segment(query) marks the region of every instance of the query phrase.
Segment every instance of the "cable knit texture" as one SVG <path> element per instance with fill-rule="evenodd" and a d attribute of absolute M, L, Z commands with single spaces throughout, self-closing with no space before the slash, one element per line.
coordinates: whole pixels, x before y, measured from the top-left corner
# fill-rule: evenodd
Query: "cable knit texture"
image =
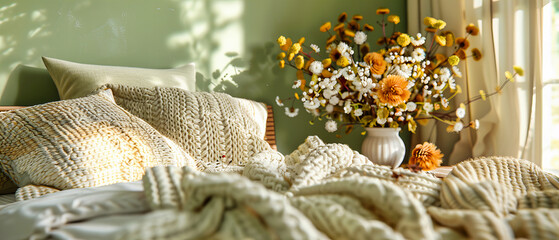
<path fill-rule="evenodd" d="M 115 208 L 88 209 L 83 215 L 70 208 L 48 208 L 47 216 L 54 221 L 45 221 L 41 218 L 34 219 L 38 225 L 34 231 L 48 237 L 50 229 L 59 236 L 90 238 L 100 226 L 117 222 L 124 226 L 118 228 L 118 237 L 126 239 L 370 239 L 511 239 L 519 238 L 534 239 L 559 239 L 559 210 L 557 206 L 557 176 L 546 173 L 527 161 L 513 158 L 493 157 L 473 159 L 456 165 L 449 176 L 441 180 L 428 173 L 375 165 L 345 145 L 324 143 L 317 136 L 311 136 L 292 153 L 286 156 L 274 151 L 262 151 L 248 158 L 242 174 L 217 172 L 202 172 L 191 167 L 160 166 L 148 169 L 143 179 L 143 197 L 132 194 L 133 203 L 145 203 L 138 210 L 127 216 L 115 214 Z M 8 206 L 0 209 L 0 213 L 33 212 L 42 202 L 27 201 L 32 205 Z M 110 206 L 125 205 L 132 199 L 117 194 Z M 29 186 L 20 191 L 46 191 Z M 0 225 L 0 232 L 7 231 Z M 80 221 L 73 225 L 72 219 Z M 66 192 L 62 191 L 50 196 Z"/>
<path fill-rule="evenodd" d="M 191 92 L 176 88 L 148 88 L 114 85 L 106 85 L 113 90 L 117 104 L 128 110 L 133 114 L 145 120 L 164 135 L 172 139 L 197 161 L 197 166 L 201 171 L 228 172 L 241 172 L 248 158 L 257 153 L 267 150 L 271 150 L 270 146 L 263 140 L 265 132 L 266 109 L 263 104 L 248 100 L 235 98 L 223 93 Z"/>
<path fill-rule="evenodd" d="M 65 100 L 16 110 L 0 114 L 0 164 L 5 173 L 20 187 L 31 185 L 39 185 L 18 191 L 17 200 L 27 199 L 51 192 L 52 188 L 61 190 L 66 189 L 98 186 L 115 183 L 141 180 L 146 168 L 161 165 L 183 166 L 192 161 L 182 150 L 141 119 L 132 115 L 114 103 L 110 90 L 92 96 L 70 100 Z M 39 188 L 40 185 L 49 186 L 46 188 Z"/>

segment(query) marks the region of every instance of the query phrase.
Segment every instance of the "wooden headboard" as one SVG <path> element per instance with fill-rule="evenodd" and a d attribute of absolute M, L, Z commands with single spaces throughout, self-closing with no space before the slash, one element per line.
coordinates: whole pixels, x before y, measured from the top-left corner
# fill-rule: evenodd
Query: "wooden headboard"
<path fill-rule="evenodd" d="M 268 113 L 266 123 L 266 131 L 264 140 L 267 141 L 273 150 L 277 150 L 274 119 L 274 115 L 272 106 L 268 105 L 267 106 L 267 111 Z M 23 106 L 0 106 L 0 112 L 8 111 L 17 109 L 24 108 Z"/>

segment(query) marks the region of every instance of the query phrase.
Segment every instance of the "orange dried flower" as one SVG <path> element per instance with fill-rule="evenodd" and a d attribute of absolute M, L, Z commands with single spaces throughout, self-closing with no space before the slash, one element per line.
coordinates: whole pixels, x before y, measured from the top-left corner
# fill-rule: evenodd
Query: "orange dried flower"
<path fill-rule="evenodd" d="M 376 10 L 376 14 L 380 15 L 383 14 L 389 14 L 390 12 L 391 11 L 387 8 L 380 8 Z"/>
<path fill-rule="evenodd" d="M 370 50 L 370 47 L 368 43 L 364 43 L 366 44 L 362 44 L 360 47 L 360 51 L 363 56 L 367 54 Z"/>
<path fill-rule="evenodd" d="M 381 81 L 380 84 L 380 89 L 378 95 L 380 102 L 392 105 L 392 106 L 396 106 L 405 102 L 410 98 L 411 92 L 407 89 L 408 81 L 403 78 L 402 76 L 398 75 L 389 75 Z"/>
<path fill-rule="evenodd" d="M 349 30 L 354 31 L 354 32 L 359 30 L 360 29 L 360 25 L 359 24 L 356 20 L 353 20 L 349 22 L 348 27 Z"/>
<path fill-rule="evenodd" d="M 470 23 L 466 28 L 466 32 L 474 36 L 478 35 L 479 34 L 479 30 L 475 25 Z"/>
<path fill-rule="evenodd" d="M 354 20 L 358 21 L 363 19 L 363 16 L 361 15 L 355 15 L 351 18 Z"/>
<path fill-rule="evenodd" d="M 466 57 L 466 53 L 465 50 L 460 48 L 460 50 L 459 48 L 455 54 L 457 56 L 462 60 L 466 59 L 467 55 Z"/>
<path fill-rule="evenodd" d="M 336 31 L 337 31 L 344 28 L 345 24 L 343 23 L 339 23 L 339 24 L 335 26 L 333 30 Z"/>
<path fill-rule="evenodd" d="M 338 18 L 338 22 L 342 23 L 346 21 L 347 17 L 347 13 L 346 12 L 342 12 L 339 16 Z"/>
<path fill-rule="evenodd" d="M 332 43 L 336 40 L 336 35 L 333 35 L 327 39 L 326 44 L 328 45 Z"/>
<path fill-rule="evenodd" d="M 367 53 L 364 58 L 364 61 L 370 66 L 370 70 L 372 74 L 376 75 L 380 75 L 384 73 L 386 71 L 387 65 L 386 61 L 384 59 L 383 55 L 376 52 L 370 52 L 372 53 Z"/>
<path fill-rule="evenodd" d="M 325 23 L 320 27 L 320 31 L 322 32 L 326 32 L 331 29 L 331 22 L 327 22 Z"/>
<path fill-rule="evenodd" d="M 475 61 L 479 61 L 482 57 L 482 53 L 481 52 L 478 48 L 473 48 L 475 49 L 472 49 L 473 58 Z"/>
<path fill-rule="evenodd" d="M 366 24 L 363 26 L 363 30 L 369 31 L 373 31 L 374 29 L 374 27 L 368 24 Z"/>
<path fill-rule="evenodd" d="M 460 37 L 461 38 L 456 38 L 456 43 L 459 47 L 460 48 L 466 49 L 468 48 L 470 44 L 468 40 L 464 38 Z"/>
<path fill-rule="evenodd" d="M 408 164 L 411 165 L 415 165 L 420 166 L 422 170 L 426 171 L 433 170 L 440 166 L 442 162 L 442 157 L 444 156 L 437 147 L 433 144 L 428 142 L 424 142 L 423 144 L 418 144 L 412 151 Z"/>

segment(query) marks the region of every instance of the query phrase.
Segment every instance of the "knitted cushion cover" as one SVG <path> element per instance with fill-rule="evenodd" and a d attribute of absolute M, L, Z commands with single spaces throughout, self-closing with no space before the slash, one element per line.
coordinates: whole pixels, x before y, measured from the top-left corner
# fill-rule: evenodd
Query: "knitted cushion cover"
<path fill-rule="evenodd" d="M 107 90 L 87 97 L 61 101 L 0 113 L 0 164 L 5 174 L 20 187 L 28 185 L 44 185 L 59 189 L 65 189 L 97 186 L 141 179 L 146 168 L 159 165 L 185 166 L 190 159 L 182 150 L 141 119 L 134 116 L 115 104 L 111 92 Z"/>
<path fill-rule="evenodd" d="M 176 88 L 147 88 L 118 85 L 106 85 L 105 87 L 112 89 L 117 104 L 149 123 L 160 132 L 174 141 L 196 160 L 197 167 L 203 171 L 217 171 L 240 172 L 245 165 L 248 158 L 257 153 L 271 149 L 268 143 L 263 139 L 265 132 L 266 109 L 264 104 L 248 100 L 236 98 L 226 94 L 222 93 L 192 92 Z"/>

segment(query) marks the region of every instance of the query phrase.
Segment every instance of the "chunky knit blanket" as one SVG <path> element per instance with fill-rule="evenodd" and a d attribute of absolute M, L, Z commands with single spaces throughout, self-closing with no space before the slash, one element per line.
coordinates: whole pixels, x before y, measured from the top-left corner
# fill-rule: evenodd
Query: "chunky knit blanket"
<path fill-rule="evenodd" d="M 457 165 L 449 175 L 442 180 L 424 172 L 416 173 L 402 168 L 392 169 L 372 164 L 362 155 L 341 144 L 326 144 L 316 137 L 309 137 L 297 150 L 286 156 L 274 151 L 263 151 L 250 158 L 241 174 L 201 172 L 188 167 L 157 167 L 149 169 L 143 179 L 143 190 L 116 197 L 100 197 L 99 193 L 93 192 L 80 198 L 84 199 L 69 216 L 62 203 L 76 207 L 76 203 L 65 199 L 57 206 L 43 211 L 43 217 L 48 216 L 49 221 L 37 219 L 21 221 L 17 212 L 26 213 L 38 207 L 51 196 L 18 203 L 0 210 L 0 214 L 9 214 L 0 219 L 0 231 L 4 232 L 2 218 L 23 226 L 40 226 L 33 230 L 37 237 L 56 236 L 83 238 L 91 236 L 99 226 L 107 226 L 117 238 L 134 239 L 162 238 L 169 239 L 371 239 L 509 239 L 519 238 L 542 239 L 559 239 L 559 177 L 543 171 L 533 164 L 524 160 L 500 157 L 492 157 L 473 159 Z M 125 226 L 116 229 L 113 224 L 118 222 Z M 68 194 L 64 191 L 50 195 Z M 103 239 L 109 239 L 104 232 Z"/>

